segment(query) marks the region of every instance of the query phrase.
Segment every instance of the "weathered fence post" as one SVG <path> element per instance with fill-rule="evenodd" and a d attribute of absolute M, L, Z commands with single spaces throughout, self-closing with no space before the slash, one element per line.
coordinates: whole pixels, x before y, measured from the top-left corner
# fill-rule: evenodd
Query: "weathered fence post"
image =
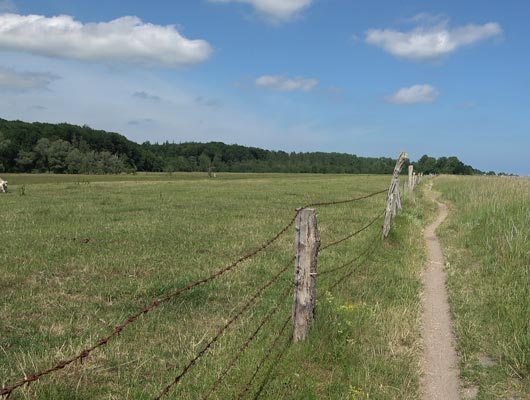
<path fill-rule="evenodd" d="M 413 169 L 414 169 L 413 165 L 409 165 L 408 168 L 408 182 L 409 190 L 412 191 L 413 191 L 414 187 L 413 176 Z"/>
<path fill-rule="evenodd" d="M 383 227 L 382 237 L 385 238 L 387 237 L 390 230 L 392 220 L 401 208 L 401 204 L 399 192 L 399 175 L 404 164 L 406 159 L 408 158 L 408 153 L 402 152 L 399 157 L 397 161 L 394 169 L 392 178 L 388 193 L 387 200 L 386 212 Z M 411 170 L 409 166 L 409 175 Z"/>
<path fill-rule="evenodd" d="M 317 259 L 320 246 L 320 238 L 317 223 L 316 213 L 314 209 L 308 208 L 300 210 L 298 214 L 295 227 L 295 248 L 296 252 L 295 263 L 295 276 L 294 303 L 292 312 L 293 332 L 293 342 L 303 341 L 306 338 L 310 324 L 314 316 L 314 311 L 316 300 L 316 289 Z"/>

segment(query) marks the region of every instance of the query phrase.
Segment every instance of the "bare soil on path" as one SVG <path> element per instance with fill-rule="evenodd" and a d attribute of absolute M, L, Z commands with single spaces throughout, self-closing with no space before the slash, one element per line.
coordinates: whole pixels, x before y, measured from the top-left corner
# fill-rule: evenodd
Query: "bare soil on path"
<path fill-rule="evenodd" d="M 435 221 L 427 227 L 424 233 L 424 238 L 426 242 L 428 259 L 425 268 L 423 278 L 424 291 L 422 301 L 423 310 L 422 323 L 423 346 L 422 375 L 421 381 L 422 395 L 423 400 L 455 400 L 460 399 L 459 390 L 460 386 L 458 357 L 455 348 L 455 341 L 446 286 L 446 275 L 444 269 L 444 259 L 441 246 L 435 232 L 448 215 L 448 209 L 446 205 L 437 201 L 432 191 L 429 187 L 426 192 L 429 197 L 438 204 L 438 215 Z"/>

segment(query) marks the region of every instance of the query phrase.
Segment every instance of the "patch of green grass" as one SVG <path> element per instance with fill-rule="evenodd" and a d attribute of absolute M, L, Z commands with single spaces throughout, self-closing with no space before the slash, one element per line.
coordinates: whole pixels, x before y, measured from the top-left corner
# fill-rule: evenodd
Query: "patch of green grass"
<path fill-rule="evenodd" d="M 462 374 L 467 384 L 479 387 L 479 399 L 511 398 L 530 398 L 530 191 L 530 180 L 522 178 L 484 177 L 441 177 L 435 180 L 434 188 L 442 193 L 442 198 L 449 202 L 451 210 L 447 223 L 440 229 L 448 264 L 448 283 L 461 361 Z"/>
<path fill-rule="evenodd" d="M 176 173 L 103 176 L 12 175 L 2 177 L 10 181 L 10 193 L 0 196 L 2 227 L 2 252 L 0 256 L 0 290 L 2 294 L 0 334 L 0 382 L 2 386 L 71 356 L 108 334 L 114 326 L 155 298 L 220 269 L 268 240 L 292 218 L 295 208 L 308 203 L 357 197 L 386 188 L 391 180 L 388 176 L 253 174 L 221 174 L 214 180 L 203 174 Z M 283 344 L 288 342 L 289 327 L 258 375 L 247 397 L 269 399 L 418 399 L 421 270 L 424 257 L 421 230 L 427 213 L 420 192 L 404 199 L 404 211 L 396 219 L 388 241 L 380 242 L 380 222 L 355 238 L 323 251 L 319 258 L 319 272 L 344 264 L 375 242 L 372 252 L 353 266 L 353 273 L 332 291 L 325 290 L 350 269 L 319 276 L 317 315 L 306 343 L 286 346 L 281 361 L 274 361 Z M 294 227 L 273 246 L 218 279 L 175 298 L 143 316 L 91 356 L 14 393 L 12 399 L 147 399 L 157 395 L 256 291 L 286 265 L 292 264 Z M 167 398 L 200 399 L 268 311 L 281 300 L 282 307 L 251 344 L 212 399 L 235 398 L 272 342 L 291 309 L 292 267 L 249 310 L 190 370 Z M 385 194 L 355 203 L 317 209 L 322 246 L 361 228 L 385 208 Z"/>

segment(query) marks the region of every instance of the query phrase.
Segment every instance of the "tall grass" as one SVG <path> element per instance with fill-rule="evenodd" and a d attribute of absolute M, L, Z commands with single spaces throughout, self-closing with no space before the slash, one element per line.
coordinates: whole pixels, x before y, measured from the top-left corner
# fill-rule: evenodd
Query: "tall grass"
<path fill-rule="evenodd" d="M 434 188 L 442 192 L 443 199 L 450 201 L 451 210 L 448 223 L 440 230 L 447 254 L 451 303 L 455 317 L 459 348 L 462 358 L 462 373 L 468 384 L 479 387 L 479 399 L 510 398 L 530 398 L 530 180 L 522 178 L 480 177 L 441 177 L 435 181 Z"/>
<path fill-rule="evenodd" d="M 296 207 L 310 202 L 343 199 L 373 192 L 388 186 L 389 176 L 219 174 L 218 179 L 208 179 L 202 174 L 142 174 L 116 177 L 31 175 L 9 175 L 11 192 L 0 197 L 2 236 L 0 263 L 1 320 L 0 327 L 0 382 L 2 386 L 73 355 L 109 333 L 114 326 L 153 299 L 219 269 L 272 237 L 292 216 Z M 317 315 L 307 342 L 294 346 L 289 345 L 289 327 L 274 349 L 273 355 L 256 377 L 247 397 L 269 399 L 418 399 L 418 358 L 420 273 L 424 257 L 420 232 L 424 217 L 421 198 L 405 201 L 403 213 L 397 218 L 388 241 L 380 242 L 378 223 L 358 237 L 322 252 L 319 259 L 319 272 L 340 265 L 374 244 L 369 256 L 354 264 L 353 273 L 329 293 L 326 289 L 346 271 L 319 276 Z M 118 337 L 85 359 L 14 393 L 11 399 L 152 399 L 265 282 L 292 261 L 294 230 L 290 230 L 279 242 L 242 266 L 165 304 L 136 321 Z M 234 398 L 252 374 L 257 363 L 269 349 L 284 320 L 291 312 L 291 295 L 284 295 L 293 281 L 291 268 L 199 361 L 166 398 L 200 399 L 267 312 L 281 300 L 280 310 L 260 332 L 212 399 Z M 323 245 L 357 230 L 383 210 L 385 199 L 383 195 L 356 203 L 330 207 L 318 207 L 318 219 Z M 25 196 L 19 193 L 25 184 Z"/>

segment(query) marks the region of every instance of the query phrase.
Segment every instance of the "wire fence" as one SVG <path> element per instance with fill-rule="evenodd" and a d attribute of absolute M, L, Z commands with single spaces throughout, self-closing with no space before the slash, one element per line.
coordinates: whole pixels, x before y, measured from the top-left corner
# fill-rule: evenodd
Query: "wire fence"
<path fill-rule="evenodd" d="M 257 327 L 252 333 L 245 341 L 236 354 L 232 359 L 227 366 L 222 372 L 218 378 L 207 393 L 203 398 L 203 400 L 207 400 L 210 396 L 219 386 L 223 381 L 227 375 L 234 367 L 241 357 L 244 352 L 246 351 L 250 344 L 256 337 L 266 323 L 268 323 L 275 314 L 279 311 L 281 306 L 283 305 L 282 300 L 285 300 L 285 297 L 291 293 L 292 288 L 289 286 L 275 306 L 270 310 L 260 322 Z"/>
<path fill-rule="evenodd" d="M 129 316 L 124 322 L 116 326 L 109 334 L 70 358 L 57 361 L 52 367 L 29 375 L 10 385 L 0 389 L 0 396 L 8 398 L 15 390 L 38 380 L 48 375 L 60 370 L 77 361 L 81 362 L 95 350 L 105 345 L 138 319 L 142 315 L 147 314 L 166 302 L 181 295 L 186 292 L 216 279 L 236 268 L 246 261 L 251 259 L 271 246 L 283 236 L 294 224 L 301 211 L 308 208 L 333 206 L 352 203 L 386 193 L 389 189 L 385 189 L 362 196 L 343 200 L 311 203 L 297 209 L 292 218 L 275 235 L 253 250 L 247 253 L 228 265 L 203 278 L 190 283 L 185 286 L 169 292 L 154 300 L 145 307 Z M 288 264 L 276 273 L 258 289 L 248 299 L 187 363 L 170 382 L 153 399 L 160 399 L 169 393 L 190 372 L 192 368 L 212 347 L 245 313 L 258 303 L 266 291 L 278 282 L 280 278 L 292 267 L 295 257 L 291 257 Z M 268 311 L 251 333 L 242 343 L 237 351 L 202 398 L 207 400 L 217 391 L 227 376 L 233 369 L 265 326 L 272 321 L 274 316 L 278 314 L 285 302 L 285 298 L 293 291 L 293 283 L 284 290 L 276 301 L 274 307 Z M 239 399 L 243 398 L 251 388 L 260 371 L 273 355 L 291 320 L 291 314 L 283 322 L 280 329 L 256 366 L 248 381 L 242 387 L 237 397 Z M 354 267 L 358 261 L 364 257 L 366 262 L 378 241 L 371 240 L 370 245 L 353 258 L 338 267 L 330 268 L 318 273 L 318 275 L 327 275 L 342 271 L 346 271 L 325 290 L 330 291 L 351 276 L 355 271 Z M 377 215 L 364 226 L 345 236 L 330 242 L 321 248 L 320 252 L 342 243 L 357 236 L 368 229 L 381 219 L 385 211 Z M 277 353 L 275 364 L 285 354 L 284 350 Z"/>
<path fill-rule="evenodd" d="M 320 253 L 321 252 L 329 248 L 342 243 L 356 236 L 366 230 L 379 220 L 384 214 L 384 210 L 374 218 L 367 224 L 358 230 L 340 239 L 334 241 L 324 246 L 320 249 Z"/>
<path fill-rule="evenodd" d="M 187 365 L 182 370 L 171 383 L 167 385 L 155 399 L 159 399 L 169 392 L 173 386 L 175 386 L 180 380 L 189 370 L 208 350 L 225 332 L 237 320 L 252 306 L 263 293 L 268 288 L 279 279 L 280 276 L 288 270 L 289 266 L 286 266 L 256 292 L 244 305 L 236 314 L 231 317 L 228 321 L 217 333 L 214 337 L 207 342 L 207 343 Z"/>
<path fill-rule="evenodd" d="M 259 372 L 268 360 L 273 354 L 274 350 L 281 339 L 288 325 L 291 320 L 291 315 L 287 318 L 286 318 L 280 330 L 277 334 L 274 340 L 258 363 L 250 378 L 243 387 L 239 393 L 237 397 L 238 400 L 243 398 L 244 396 L 250 389 Z M 280 352 L 282 355 L 286 352 Z"/>

